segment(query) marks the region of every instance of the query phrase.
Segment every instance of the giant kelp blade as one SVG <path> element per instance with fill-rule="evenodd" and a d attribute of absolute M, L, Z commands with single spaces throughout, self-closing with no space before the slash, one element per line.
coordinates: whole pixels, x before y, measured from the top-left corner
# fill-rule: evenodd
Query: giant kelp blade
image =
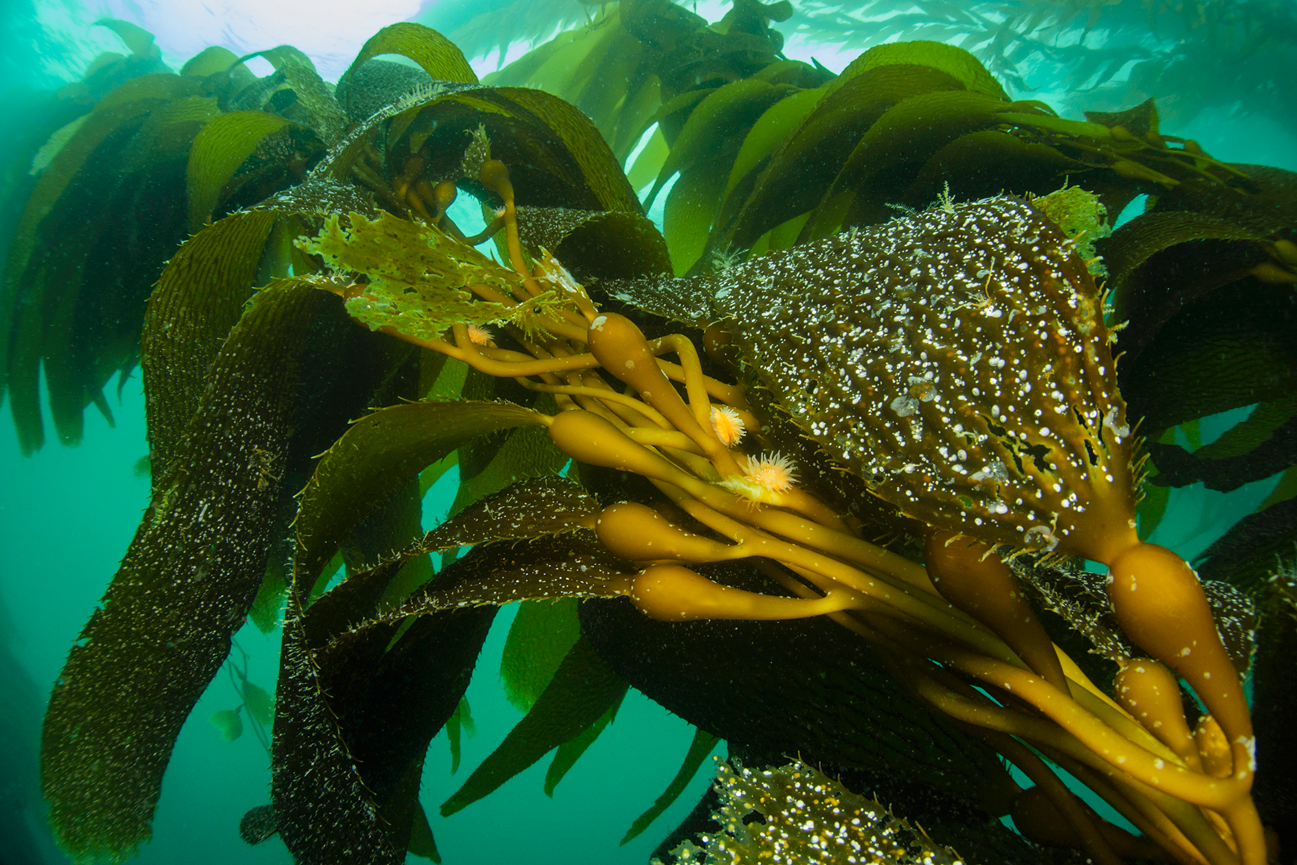
<path fill-rule="evenodd" d="M 85 236 L 84 199 L 64 201 L 64 196 L 94 160 L 105 144 L 121 146 L 123 137 L 139 127 L 151 112 L 164 108 L 169 102 L 198 94 L 198 83 L 172 75 L 146 75 L 127 82 L 103 98 L 44 170 L 28 198 L 11 243 L 0 295 L 0 357 L 5 365 L 0 380 L 0 397 L 7 387 L 15 394 L 12 410 L 21 446 L 26 453 L 39 448 L 44 440 L 39 399 L 39 366 L 45 342 L 45 323 L 57 317 L 58 298 L 70 276 L 77 276 L 76 267 L 93 241 L 93 235 Z M 65 260 L 69 249 L 68 239 L 54 228 L 62 220 L 71 234 L 81 236 L 71 245 L 72 261 Z M 91 197 L 90 204 L 101 208 L 105 202 Z M 66 323 L 72 320 L 65 310 L 62 320 Z M 106 175 L 110 183 L 116 172 Z M 49 289 L 56 293 L 47 299 Z"/>
<path fill-rule="evenodd" d="M 508 432 L 503 439 L 481 438 L 465 444 L 459 451 L 460 484 L 450 509 L 450 514 L 456 514 L 466 506 L 499 492 L 520 481 L 557 474 L 570 459 L 555 446 L 545 429 L 537 427 L 522 427 Z"/>
<path fill-rule="evenodd" d="M 1150 442 L 1147 447 L 1158 472 L 1154 482 L 1179 487 L 1202 481 L 1207 488 L 1228 492 L 1248 483 L 1266 478 L 1297 464 L 1297 395 L 1259 404 L 1247 419 L 1227 431 L 1216 441 L 1192 451 L 1173 444 Z"/>
<path fill-rule="evenodd" d="M 81 438 L 84 410 L 92 401 L 105 411 L 101 390 L 114 373 L 134 367 L 138 351 L 139 325 L 152 286 L 165 261 L 186 236 L 180 216 L 184 208 L 184 164 L 193 137 L 218 110 L 214 99 L 187 95 L 162 104 L 141 118 L 137 129 L 121 128 L 94 153 L 42 223 L 41 234 L 52 251 L 40 272 L 44 291 L 31 292 L 22 316 L 35 315 L 45 322 L 41 361 L 49 394 L 50 415 L 63 444 L 76 444 Z"/>
<path fill-rule="evenodd" d="M 1297 498 L 1289 492 L 1289 497 L 1266 503 L 1255 512 L 1245 516 L 1196 559 L 1197 570 L 1204 579 L 1225 581 L 1245 591 L 1253 591 L 1261 586 L 1284 560 L 1291 560 L 1297 540 Z"/>
<path fill-rule="evenodd" d="M 920 165 L 959 136 L 995 125 L 998 114 L 1011 108 L 1012 104 L 982 93 L 961 90 L 939 91 L 916 94 L 895 104 L 874 122 L 853 148 L 804 233 L 803 237 L 818 237 L 837 230 L 837 211 L 831 203 L 836 195 L 850 194 L 856 197 L 855 207 L 866 222 L 878 221 L 892 215 L 886 206 L 910 182 L 910 171 L 900 170 L 901 165 Z"/>
<path fill-rule="evenodd" d="M 626 180 L 619 163 L 595 127 L 580 111 L 557 97 L 541 91 L 524 88 L 500 88 L 482 95 L 488 100 L 505 108 L 528 127 L 533 140 L 527 143 L 541 165 L 550 164 L 553 176 L 570 178 L 569 183 L 587 188 L 595 199 L 594 205 L 568 205 L 593 209 L 643 212 L 638 199 Z M 527 176 L 519 171 L 514 180 L 520 203 L 540 202 L 544 198 L 533 198 L 517 178 Z M 493 150 L 493 155 L 508 162 L 508 147 L 502 140 L 500 150 Z M 498 134 L 492 137 L 493 143 L 504 136 Z"/>
<path fill-rule="evenodd" d="M 1277 832 L 1283 849 L 1293 849 L 1290 845 L 1297 844 L 1297 751 L 1291 733 L 1291 720 L 1297 709 L 1297 667 L 1291 662 L 1297 651 L 1297 577 L 1292 566 L 1292 545 L 1284 554 L 1290 565 L 1277 567 L 1264 588 L 1263 614 L 1254 677 L 1254 721 L 1256 726 L 1258 767 L 1254 790 L 1258 809 L 1263 820 Z"/>
<path fill-rule="evenodd" d="M 1297 296 L 1289 285 L 1265 284 L 1249 276 L 1216 289 L 1181 308 L 1175 316 L 1164 323 L 1132 363 L 1119 365 L 1121 391 L 1130 407 L 1132 417 L 1144 416 L 1144 426 L 1151 434 L 1186 421 L 1256 403 L 1285 398 L 1293 394 L 1297 381 L 1292 373 L 1297 366 Z"/>
<path fill-rule="evenodd" d="M 464 509 L 447 522 L 428 533 L 420 545 L 426 549 L 447 549 L 453 546 L 468 546 L 500 540 L 515 540 L 573 531 L 600 511 L 600 504 L 579 486 L 566 478 L 551 476 L 521 481 Z"/>
<path fill-rule="evenodd" d="M 1207 214 L 1182 211 L 1144 213 L 1117 230 L 1110 238 L 1101 242 L 1101 251 L 1108 266 L 1116 316 L 1130 322 L 1122 336 L 1126 368 L 1131 366 L 1163 327 L 1191 303 L 1236 280 L 1256 266 L 1269 260 L 1265 236 L 1246 226 Z"/>
<path fill-rule="evenodd" d="M 462 787 L 441 806 L 443 816 L 449 815 L 488 795 L 505 782 L 530 766 L 551 750 L 577 736 L 620 699 L 627 686 L 603 661 L 583 638 L 575 644 L 559 668 L 550 684 L 530 711 L 509 734 L 504 741 L 472 774 Z"/>
<path fill-rule="evenodd" d="M 397 622 L 370 624 L 342 634 L 317 650 L 306 645 L 297 621 L 289 621 L 281 669 L 273 769 L 273 801 L 281 835 L 299 863 L 402 862 L 419 820 L 418 783 L 428 743 L 459 705 L 495 611 L 491 608 L 447 611 L 420 617 L 388 648 L 399 626 Z"/>
<path fill-rule="evenodd" d="M 660 816 L 679 796 L 697 772 L 703 761 L 720 740 L 715 736 L 698 727 L 688 750 L 676 775 L 665 790 L 648 810 L 635 819 L 620 843 L 624 845 L 640 834 Z"/>
<path fill-rule="evenodd" d="M 221 341 L 238 319 L 249 296 L 264 246 L 278 215 L 272 211 L 253 211 L 235 214 L 198 233 L 180 248 L 164 271 L 150 299 L 144 323 L 141 348 L 152 458 L 155 475 L 162 475 L 179 452 L 181 440 L 206 387 L 207 370 L 220 349 Z"/>
<path fill-rule="evenodd" d="M 593 279 L 623 279 L 667 273 L 672 269 L 665 239 L 651 220 L 639 213 L 624 211 L 586 211 L 567 208 L 544 208 L 518 207 L 519 232 L 523 242 L 546 249 L 581 282 Z"/>
<path fill-rule="evenodd" d="M 584 602 L 580 611 L 583 635 L 620 676 L 671 712 L 737 746 L 768 754 L 801 753 L 804 759 L 873 770 L 898 781 L 917 781 L 966 798 L 1002 786 L 1008 777 L 993 751 L 930 713 L 917 699 L 910 697 L 862 641 L 823 618 L 774 623 L 741 621 L 727 622 L 664 623 L 644 617 L 627 600 Z M 736 569 L 726 569 L 726 581 L 732 581 Z"/>
<path fill-rule="evenodd" d="M 316 649 L 336 635 L 361 624 L 390 589 L 391 580 L 410 561 L 438 551 L 505 540 L 527 540 L 575 532 L 600 506 L 569 480 L 553 477 L 521 482 L 470 507 L 377 566 L 356 572 L 312 604 L 303 618 L 308 645 Z M 422 587 L 397 611 L 384 611 L 385 618 L 398 622 L 406 613 L 488 604 L 502 604 L 536 597 L 611 596 L 622 591 L 621 575 L 634 567 L 610 556 L 589 537 L 588 531 L 582 536 L 535 547 L 494 546 L 489 568 L 476 557 L 454 563 L 433 582 Z M 518 565 L 525 563 L 533 569 L 533 579 L 519 579 Z M 536 561 L 527 563 L 526 553 L 532 553 Z"/>
<path fill-rule="evenodd" d="M 300 582 L 305 574 L 309 582 L 366 514 L 424 468 L 478 435 L 516 427 L 541 424 L 541 416 L 532 410 L 506 403 L 424 401 L 384 408 L 358 421 L 323 457 L 302 496 L 296 526 L 298 547 L 295 577 Z"/>
<path fill-rule="evenodd" d="M 919 65 L 880 65 L 863 70 L 848 78 L 840 78 L 820 89 L 824 92 L 812 111 L 801 117 L 793 117 L 760 173 L 735 193 L 729 189 L 718 222 L 722 244 L 732 238 L 740 245 L 748 245 L 763 232 L 794 215 L 814 208 L 831 184 L 863 135 L 891 108 L 906 99 L 925 93 L 963 90 L 959 80 L 940 70 Z M 737 180 L 731 176 L 729 186 L 737 186 Z M 759 122 L 751 133 L 759 132 Z"/>
<path fill-rule="evenodd" d="M 642 209 L 621 168 L 594 125 L 576 108 L 551 94 L 523 88 L 444 85 L 399 102 L 371 117 L 364 128 L 353 135 L 321 172 L 349 183 L 353 177 L 376 188 L 399 212 L 404 206 L 366 164 L 370 151 L 379 151 L 388 176 L 399 179 L 410 165 L 419 165 L 423 178 L 446 179 L 479 190 L 476 168 L 463 166 L 466 151 L 482 129 L 490 143 L 490 155 L 509 166 L 518 203 L 592 210 L 616 210 L 642 213 Z"/>
<path fill-rule="evenodd" d="M 733 141 L 729 129 L 750 127 L 766 110 L 786 95 L 786 91 L 760 79 L 745 79 L 727 84 L 711 92 L 693 109 L 683 127 L 671 146 L 670 151 L 646 200 L 649 207 L 667 180 L 680 169 L 682 163 L 695 161 L 702 155 L 711 153 Z"/>
<path fill-rule="evenodd" d="M 340 138 L 347 123 L 347 118 L 335 98 L 331 87 L 322 79 L 309 56 L 291 45 L 282 45 L 270 50 L 258 52 L 252 56 L 261 56 L 271 62 L 277 72 L 291 87 L 296 97 L 295 103 L 305 115 L 305 123 L 328 145 L 333 145 Z"/>
<path fill-rule="evenodd" d="M 843 70 L 840 79 L 844 81 L 878 67 L 890 65 L 918 65 L 941 71 L 959 81 L 962 88 L 1006 101 L 1008 97 L 1001 85 L 974 55 L 964 49 L 940 42 L 914 39 L 901 42 L 878 45 L 861 54 Z"/>
<path fill-rule="evenodd" d="M 261 483 L 259 454 L 283 464 L 299 356 L 323 294 L 289 280 L 264 289 L 228 338 L 213 367 L 209 387 L 189 429 L 184 460 L 158 479 L 153 501 L 103 601 L 83 631 L 52 694 L 42 738 L 43 785 L 55 832 L 64 849 L 78 857 L 123 858 L 149 838 L 151 820 L 172 746 L 187 715 L 228 654 L 231 634 L 242 623 L 263 575 L 280 487 Z"/>
<path fill-rule="evenodd" d="M 265 139 L 290 125 L 290 121 L 278 115 L 260 111 L 237 111 L 222 114 L 209 122 L 195 139 L 190 151 L 187 175 L 190 232 L 198 232 L 210 218 L 220 199 L 221 192 L 238 168 Z"/>
<path fill-rule="evenodd" d="M 588 530 L 542 537 L 517 543 L 498 543 L 476 548 L 442 572 L 437 580 L 415 593 L 402 605 L 383 618 L 398 622 L 403 616 L 429 611 L 488 605 L 500 605 L 526 600 L 568 598 L 610 598 L 626 594 L 637 567 L 608 553 Z"/>
<path fill-rule="evenodd" d="M 614 720 L 621 703 L 620 698 L 594 722 L 581 731 L 577 736 L 558 746 L 547 770 L 544 785 L 545 794 L 552 797 L 557 785 L 565 776 L 608 725 Z"/>
<path fill-rule="evenodd" d="M 556 601 L 529 601 L 521 604 L 510 628 L 501 659 L 500 677 L 506 698 L 520 711 L 529 711 L 548 685 L 567 654 L 581 634 L 576 612 L 578 602 L 574 599 L 561 599 Z"/>
<path fill-rule="evenodd" d="M 423 25 L 407 22 L 400 22 L 384 28 L 368 40 L 338 84 L 340 90 L 352 73 L 371 58 L 383 54 L 398 54 L 413 60 L 434 79 L 465 83 L 477 83 L 478 79 L 459 48 L 436 31 Z"/>

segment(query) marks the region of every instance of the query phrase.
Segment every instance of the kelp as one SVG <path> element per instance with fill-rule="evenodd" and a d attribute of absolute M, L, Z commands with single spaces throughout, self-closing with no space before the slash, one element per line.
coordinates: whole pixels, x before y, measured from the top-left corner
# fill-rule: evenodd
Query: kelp
<path fill-rule="evenodd" d="M 827 622 L 657 621 L 644 616 L 643 574 L 691 557 L 635 548 L 648 534 L 607 529 L 624 504 L 715 552 L 735 524 L 787 538 L 802 517 L 851 539 L 843 560 L 867 548 L 879 573 L 917 573 L 924 513 L 887 503 L 867 460 L 883 449 L 854 414 L 829 435 L 808 407 L 838 386 L 833 367 L 779 368 L 793 348 L 870 311 L 832 308 L 867 259 L 907 303 L 900 268 L 879 246 L 887 231 L 941 225 L 991 208 L 1041 226 L 1040 242 L 1066 258 L 1073 300 L 1101 316 L 1104 297 L 1088 279 L 1107 264 L 1122 393 L 1150 439 L 1154 483 L 1236 485 L 1284 472 L 1287 482 L 1204 554 L 1205 596 L 1232 666 L 1246 671 L 1256 645 L 1256 590 L 1293 539 L 1290 333 L 1295 205 L 1291 177 L 1264 167 L 1227 165 L 1161 131 L 1153 102 L 1072 121 L 1035 102 L 1016 102 L 968 50 L 923 40 L 868 49 L 840 75 L 778 57 L 788 5 L 741 2 L 716 26 L 662 0 L 608 7 L 482 85 L 449 40 L 416 24 L 387 27 L 367 43 L 332 97 L 295 49 L 263 51 L 277 71 L 259 80 L 229 52 L 205 51 L 176 74 L 137 79 L 64 135 L 36 190 L 63 222 L 27 219 L 6 298 L 46 297 L 43 323 L 82 316 L 76 291 L 55 297 L 50 249 L 111 145 L 145 141 L 171 156 L 173 224 L 197 229 L 193 237 L 146 260 L 167 260 L 148 304 L 141 340 L 154 482 L 150 511 L 53 693 L 44 744 L 46 792 L 60 840 L 74 855 L 122 858 L 144 841 L 173 739 L 248 615 L 264 623 L 285 608 L 272 749 L 272 804 L 250 810 L 239 830 L 251 844 L 278 833 L 299 862 L 438 856 L 418 795 L 427 743 L 445 726 L 458 765 L 468 680 L 497 606 L 524 603 L 506 648 L 506 682 L 527 716 L 441 806 L 446 815 L 478 801 L 552 750 L 548 794 L 613 718 L 628 686 L 638 688 L 700 729 L 677 778 L 627 833 L 641 832 L 680 790 L 719 736 L 752 767 L 801 753 L 974 859 L 1029 862 L 1044 855 L 994 820 L 1022 797 L 999 757 L 1017 740 L 951 721 L 921 689 L 968 687 L 942 644 L 907 656 L 908 624 L 866 642 Z M 799 485 L 774 508 L 752 484 L 720 520 L 706 511 L 736 488 L 710 484 L 688 422 L 612 356 L 584 349 L 621 312 L 651 336 L 671 394 L 736 407 L 760 449 L 742 459 L 777 473 L 791 454 Z M 1101 689 L 1132 651 L 1100 583 L 1055 556 L 1012 561 L 1035 616 Z M 13 332 L 11 391 L 30 432 L 37 362 L 53 382 L 77 380 L 64 348 L 24 311 Z M 778 604 L 825 600 L 782 565 L 719 562 L 692 566 L 705 585 Z M 606 450 L 592 454 L 553 430 L 578 414 L 623 422 L 675 467 L 671 482 Z M 1248 419 L 1205 448 L 1178 449 L 1169 432 L 1213 412 L 1259 404 Z M 448 520 L 424 533 L 421 495 L 453 465 L 461 478 Z M 1289 691 L 1265 622 L 1254 675 L 1278 706 Z M 487 229 L 467 239 L 448 209 L 461 192 L 482 203 Z M 1266 822 L 1281 826 L 1292 814 L 1274 773 L 1256 794 Z M 660 195 L 674 174 L 662 233 L 645 216 L 636 188 Z M 1148 210 L 1104 240 L 1103 209 L 1113 215 L 1142 193 Z M 1259 711 L 1260 752 L 1280 765 L 1288 752 Z M 932 387 L 913 380 L 891 411 L 923 410 Z M 992 317 L 991 282 L 951 305 Z M 1024 462 L 1041 457 L 1011 431 L 990 429 Z M 423 69 L 387 76 L 382 53 L 403 53 Z M 54 416 L 68 421 L 86 398 L 72 389 Z M 266 700 L 243 692 L 225 727 Z M 1120 413 L 1103 414 L 1088 460 L 1108 427 L 1126 429 Z M 1004 190 L 1034 197 L 973 203 L 963 199 Z M 763 816 L 774 827 L 802 806 L 792 802 Z M 629 176 L 621 165 L 656 123 Z M 973 251 L 950 249 L 958 273 Z M 493 239 L 500 263 L 475 247 Z M 152 177 L 144 154 L 131 177 Z"/>
<path fill-rule="evenodd" d="M 167 760 L 183 721 L 225 659 L 232 635 L 252 601 L 264 571 L 275 511 L 286 494 L 279 484 L 263 484 L 260 467 L 284 463 L 298 359 L 312 318 L 321 305 L 320 293 L 291 280 L 264 290 L 226 341 L 214 367 L 205 401 L 189 423 L 190 460 L 162 475 L 149 510 L 103 603 L 85 628 L 52 695 L 42 738 L 43 785 L 51 807 L 51 823 L 62 845 L 75 855 L 121 857 L 146 841 Z M 108 693 L 101 687 L 106 678 L 124 684 Z"/>

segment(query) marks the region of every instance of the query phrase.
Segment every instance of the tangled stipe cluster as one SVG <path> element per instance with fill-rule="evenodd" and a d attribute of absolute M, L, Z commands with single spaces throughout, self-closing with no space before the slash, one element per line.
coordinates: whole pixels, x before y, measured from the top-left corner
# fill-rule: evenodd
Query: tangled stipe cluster
<path fill-rule="evenodd" d="M 748 363 L 754 364 L 795 422 L 833 455 L 904 512 L 931 524 L 1023 549 L 1048 550 L 1091 527 L 1085 509 L 1130 496 L 1131 434 L 1119 395 L 1100 293 L 1072 241 L 1034 207 L 1011 197 L 951 205 L 749 261 L 716 277 L 716 301 Z"/>
<path fill-rule="evenodd" d="M 672 852 L 680 862 L 733 863 L 765 862 L 780 863 L 833 862 L 866 865 L 961 865 L 962 859 L 952 850 L 939 845 L 874 800 L 850 791 L 815 768 L 799 761 L 777 768 L 757 771 L 718 760 L 715 787 L 721 803 L 712 816 L 722 831 L 702 836 L 702 848 L 687 840 Z M 754 812 L 764 819 L 752 820 Z"/>

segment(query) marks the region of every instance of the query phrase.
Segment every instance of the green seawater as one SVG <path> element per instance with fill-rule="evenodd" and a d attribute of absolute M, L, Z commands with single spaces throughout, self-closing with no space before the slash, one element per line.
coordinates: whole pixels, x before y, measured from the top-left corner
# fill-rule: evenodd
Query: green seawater
<path fill-rule="evenodd" d="M 68 861 L 52 842 L 38 783 L 40 725 L 45 706 L 69 650 L 118 566 L 148 502 L 149 480 L 135 469 L 147 452 L 142 385 L 139 371 L 106 389 L 114 424 L 90 408 L 82 443 L 70 448 L 53 441 L 24 458 L 4 404 L 0 424 L 0 865 L 38 865 Z M 500 657 L 514 607 L 498 614 L 467 691 L 477 734 L 464 740 L 462 763 L 453 777 L 445 731 L 430 746 L 420 794 L 445 863 L 645 863 L 660 840 L 688 814 L 711 781 L 711 761 L 648 831 L 624 847 L 617 845 L 626 830 L 668 785 L 690 743 L 694 729 L 632 688 L 614 721 L 548 798 L 542 790 L 548 759 L 540 761 L 487 798 L 445 819 L 437 808 L 523 716 L 504 699 L 498 678 Z M 367 36 L 389 22 L 414 19 L 449 33 L 473 18 L 463 4 L 371 3 L 367 18 L 340 5 L 331 36 L 329 4 L 290 4 L 267 0 L 247 7 L 80 0 L 8 0 L 0 11 L 0 91 L 13 90 L 7 128 L 21 129 L 25 121 L 23 88 L 53 89 L 75 82 L 102 50 L 124 51 L 114 34 L 92 25 L 103 16 L 132 21 L 154 33 L 163 61 L 175 69 L 203 45 L 227 42 L 236 54 L 291 43 L 312 54 L 326 79 L 335 80 Z M 252 848 L 238 838 L 238 822 L 246 811 L 269 801 L 269 756 L 251 730 L 226 743 L 208 717 L 241 702 L 228 675 L 217 676 L 188 719 L 171 757 L 149 843 L 139 851 L 140 863 L 288 863 L 293 860 L 278 838 Z M 1291 99 L 1258 105 L 1257 93 L 1213 94 L 1202 106 L 1166 101 L 1161 131 L 1192 139 L 1221 161 L 1263 164 L 1297 171 L 1297 119 Z M 1222 494 L 1198 484 L 1173 491 L 1166 517 L 1151 538 L 1191 559 L 1272 493 L 1277 475 Z M 498 16 L 531 17 L 516 26 L 519 40 L 503 47 L 480 35 L 464 49 L 480 75 L 526 52 L 526 39 L 547 38 L 555 22 L 578 23 L 596 7 L 569 3 L 499 4 Z M 787 56 L 818 61 L 835 73 L 873 42 L 864 23 L 856 34 L 809 26 L 787 32 Z M 1027 61 L 1022 81 L 1009 86 L 1016 98 L 1048 100 L 1065 116 L 1080 116 L 1090 95 L 1084 82 L 1051 76 L 1061 67 Z M 1120 28 L 1099 27 L 1085 36 L 1090 45 L 1140 45 L 1139 51 L 1174 51 L 1175 41 L 1152 31 L 1140 32 L 1140 2 L 1126 0 Z M 263 634 L 249 623 L 234 638 L 248 658 L 247 677 L 273 693 L 280 633 Z M 433 528 L 450 507 L 456 474 L 451 471 L 424 500 L 424 528 Z M 1198 432 L 1206 445 L 1247 416 L 1247 409 L 1204 420 Z M 872 4 L 865 11 L 881 22 L 895 14 L 922 15 L 925 4 Z M 806 4 L 807 18 L 860 12 L 853 4 Z M 1063 46 L 1082 38 L 1083 13 L 1057 40 Z M 727 8 L 722 4 L 697 4 L 698 13 L 717 21 Z M 1109 88 L 1093 96 L 1100 110 L 1115 110 Z M 310 40 L 299 39 L 293 17 L 310 21 Z M 7 226 L 24 202 L 2 202 Z M 661 222 L 663 194 L 649 215 Z M 0 140 L 0 160 L 14 155 Z M 1277 94 L 1292 84 L 1272 81 Z M 1108 82 L 1123 82 L 1127 67 Z M 1193 101 L 1188 89 L 1175 98 Z"/>

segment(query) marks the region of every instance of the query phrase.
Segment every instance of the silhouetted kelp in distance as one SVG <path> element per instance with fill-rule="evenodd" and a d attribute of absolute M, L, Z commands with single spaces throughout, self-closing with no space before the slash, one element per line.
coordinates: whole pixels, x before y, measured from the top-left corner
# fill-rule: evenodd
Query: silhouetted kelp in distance
<path fill-rule="evenodd" d="M 426 743 L 456 712 L 495 604 L 534 598 L 623 596 L 664 619 L 828 614 L 866 640 L 815 632 L 812 650 L 776 662 L 787 675 L 765 683 L 735 669 L 723 687 L 764 690 L 771 730 L 780 726 L 769 688 L 781 686 L 805 721 L 826 698 L 797 692 L 814 671 L 844 682 L 841 711 L 799 725 L 801 740 L 750 732 L 753 723 L 688 690 L 708 672 L 695 667 L 664 687 L 644 662 L 691 638 L 785 644 L 819 624 L 653 624 L 638 616 L 638 660 L 611 643 L 608 622 L 625 632 L 626 601 L 593 601 L 555 613 L 565 635 L 521 725 L 442 808 L 454 812 L 558 746 L 551 787 L 616 708 L 628 681 L 709 730 L 773 763 L 785 752 L 924 785 L 879 798 L 903 812 L 934 795 L 948 803 L 922 824 L 967 856 L 1039 862 L 1017 837 L 985 819 L 1012 807 L 1035 837 L 1079 843 L 1103 861 L 1149 849 L 1098 827 L 1027 743 L 1084 780 L 1182 861 L 1230 862 L 1237 832 L 1249 863 L 1264 850 L 1250 801 L 1249 720 L 1236 675 L 1252 658 L 1253 602 L 1222 583 L 1208 586 L 1217 621 L 1179 558 L 1162 569 L 1200 620 L 1187 659 L 1150 628 L 1160 617 L 1107 599 L 1060 561 L 1064 553 L 1109 561 L 1124 581 L 1132 558 L 1166 556 L 1133 536 L 1136 446 L 1115 379 L 1182 374 L 1190 362 L 1166 332 L 1194 325 L 1177 306 L 1256 286 L 1290 292 L 1293 201 L 1285 174 L 1223 165 L 1158 133 L 1153 105 L 1080 123 L 1007 99 L 988 73 L 958 49 L 918 43 L 868 51 L 836 82 L 779 83 L 779 99 L 756 107 L 705 79 L 667 154 L 686 176 L 703 158 L 687 134 L 696 113 L 751 126 L 730 158 L 751 186 L 715 192 L 712 214 L 735 208 L 713 249 L 797 247 L 675 281 L 664 276 L 675 253 L 646 219 L 616 157 L 578 110 L 540 90 L 477 86 L 463 57 L 435 32 L 400 24 L 375 36 L 339 86 L 344 107 L 359 97 L 365 60 L 390 51 L 413 57 L 434 77 L 340 138 L 303 183 L 203 226 L 172 258 L 152 294 L 141 340 L 155 484 L 153 502 L 106 598 L 76 645 L 51 702 L 44 745 L 46 787 L 60 839 L 74 854 L 123 856 L 145 839 L 172 742 L 247 614 L 288 598 L 276 709 L 272 806 L 249 821 L 249 838 L 276 828 L 300 861 L 395 861 L 407 848 L 434 849 L 416 796 Z M 961 200 L 985 183 L 1027 194 L 1054 191 L 1067 173 L 1115 208 L 1143 190 L 1160 192 L 1155 208 L 1101 246 L 1140 356 L 1116 369 L 1088 262 L 1034 204 L 1002 197 L 966 203 L 952 199 L 884 225 L 887 202 L 922 207 L 943 177 Z M 1274 401 L 1232 454 L 1281 425 L 1286 383 L 1229 371 L 1177 396 L 1158 392 L 1153 433 L 1205 414 L 1201 407 Z M 194 137 L 221 168 L 187 192 L 191 224 L 202 227 L 249 154 L 221 143 L 285 128 L 278 114 L 225 112 Z M 1292 625 L 1276 592 L 1256 676 L 1274 699 L 1256 706 L 1262 791 L 1268 750 L 1287 760 L 1274 713 L 1292 691 L 1277 652 Z M 1159 714 L 1122 709 L 1105 690 L 1111 671 L 1068 624 L 1113 659 L 1139 657 L 1127 638 L 1184 674 L 1208 707 L 1193 738 L 1175 677 L 1149 660 L 1127 667 L 1117 695 L 1150 689 Z M 453 518 L 393 559 L 365 566 L 418 535 L 418 492 L 457 458 L 463 479 Z M 445 211 L 459 188 L 503 209 L 491 224 L 505 267 L 467 246 Z M 1158 294 L 1176 246 L 1220 239 L 1203 257 L 1202 280 Z M 1291 453 L 1270 444 L 1242 468 L 1185 459 L 1229 477 L 1292 465 Z M 1238 538 L 1278 546 L 1287 537 L 1280 497 Z M 842 168 L 836 177 L 806 178 L 819 202 L 773 193 L 814 162 Z M 1269 563 L 1212 561 L 1218 574 L 1251 589 Z M 1021 794 L 997 761 L 997 751 L 1026 768 L 1038 792 Z M 432 579 L 428 552 L 476 546 Z M 340 129 L 327 105 L 306 116 L 327 137 Z M 673 333 L 654 312 L 693 328 L 723 321 L 696 338 Z M 1018 587 L 1037 610 L 993 610 Z M 1267 325 L 1232 313 L 1237 342 Z M 948 127 L 923 120 L 934 105 L 948 106 Z M 736 417 L 759 447 L 738 449 Z M 724 652 L 698 653 L 708 668 L 725 668 Z M 348 578 L 324 591 L 339 558 Z M 1035 202 L 1061 224 L 1056 197 Z M 889 741 L 916 724 L 931 735 Z M 571 455 L 574 481 L 553 478 Z"/>

